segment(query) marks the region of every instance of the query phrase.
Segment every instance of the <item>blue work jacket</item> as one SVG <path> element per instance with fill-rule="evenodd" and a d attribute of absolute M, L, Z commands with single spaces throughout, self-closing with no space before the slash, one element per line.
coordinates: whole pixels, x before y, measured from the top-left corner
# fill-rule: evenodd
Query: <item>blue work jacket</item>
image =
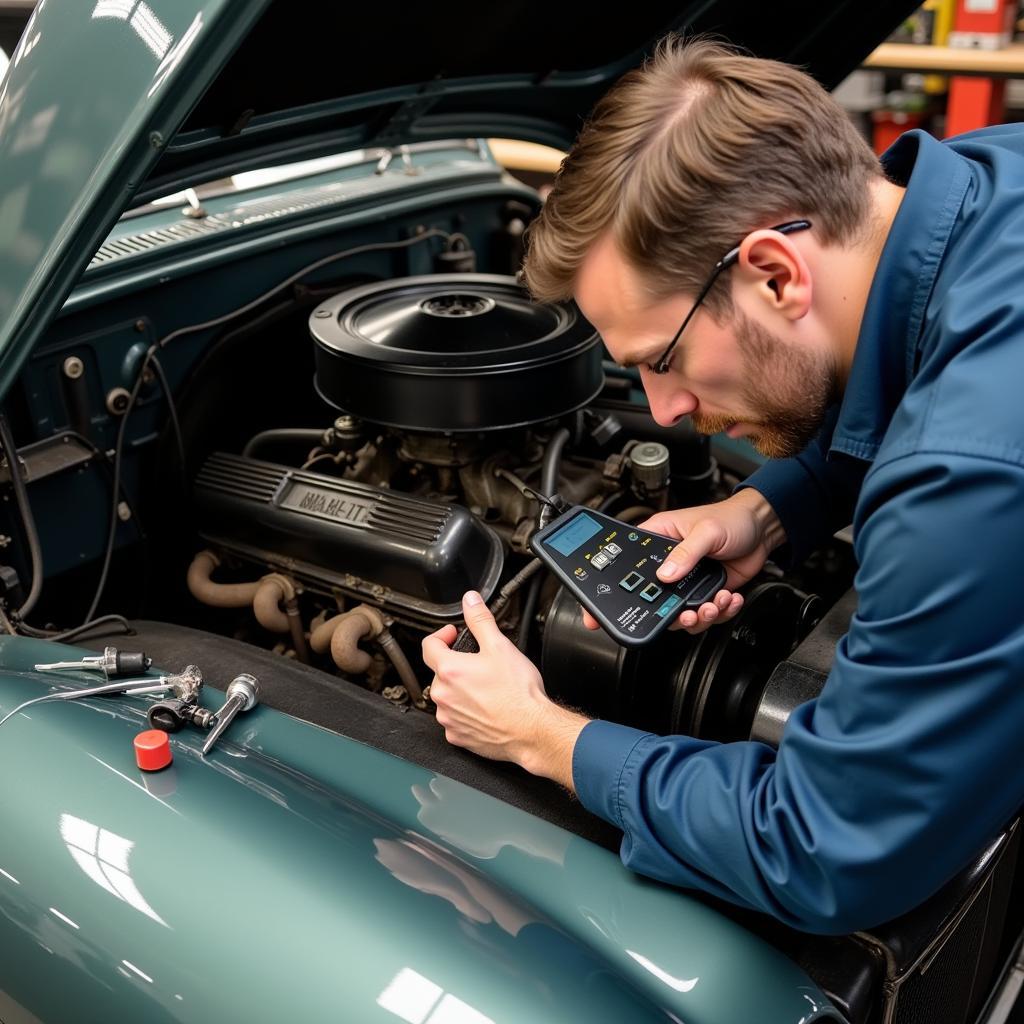
<path fill-rule="evenodd" d="M 756 741 L 721 744 L 681 736 L 661 737 L 600 720 L 584 727 L 573 752 L 573 779 L 582 804 L 622 829 L 621 859 L 633 870 L 774 915 L 797 929 L 839 934 L 879 924 L 920 903 L 968 862 L 1024 802 L 1024 125 L 989 128 L 942 143 L 919 131 L 907 133 L 882 158 L 889 179 L 907 187 L 873 280 L 845 393 L 815 441 L 797 457 L 767 464 L 746 481 L 766 496 L 780 517 L 795 559 L 853 518 L 859 606 L 820 696 L 793 712 L 777 751 Z"/>

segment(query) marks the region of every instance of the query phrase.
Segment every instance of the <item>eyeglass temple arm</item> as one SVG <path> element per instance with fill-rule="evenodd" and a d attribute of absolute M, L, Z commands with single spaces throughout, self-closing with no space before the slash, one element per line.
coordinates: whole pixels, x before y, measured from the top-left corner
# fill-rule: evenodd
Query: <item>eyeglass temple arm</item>
<path fill-rule="evenodd" d="M 806 220 L 798 220 L 791 222 L 787 222 L 768 229 L 785 235 L 810 228 L 812 224 Z M 717 273 L 736 262 L 739 256 L 742 243 L 726 253 L 715 267 L 715 273 L 711 280 L 712 284 L 717 277 Z M 702 297 L 706 297 L 708 288 L 702 293 Z"/>
<path fill-rule="evenodd" d="M 716 264 L 710 276 L 698 295 L 690 311 L 677 331 L 655 368 L 656 373 L 661 374 L 666 371 L 669 359 L 680 337 L 713 286 L 721 272 L 735 263 L 739 256 L 742 242 L 724 255 Z M 770 230 L 785 234 L 808 229 L 812 226 L 809 220 L 798 220 L 773 226 Z"/>

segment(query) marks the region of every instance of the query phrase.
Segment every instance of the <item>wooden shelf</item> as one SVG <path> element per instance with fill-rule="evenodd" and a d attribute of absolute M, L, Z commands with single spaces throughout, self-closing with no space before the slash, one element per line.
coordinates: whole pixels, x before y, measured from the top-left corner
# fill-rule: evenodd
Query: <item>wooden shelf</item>
<path fill-rule="evenodd" d="M 1024 43 L 1014 43 L 1000 50 L 960 49 L 923 45 L 886 43 L 879 46 L 865 61 L 863 67 L 874 69 L 1003 77 L 1024 76 Z"/>

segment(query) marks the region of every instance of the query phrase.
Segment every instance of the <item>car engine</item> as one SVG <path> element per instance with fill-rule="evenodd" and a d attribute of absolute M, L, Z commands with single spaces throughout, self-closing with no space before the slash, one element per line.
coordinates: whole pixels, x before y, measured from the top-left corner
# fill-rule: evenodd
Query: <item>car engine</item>
<path fill-rule="evenodd" d="M 450 272 L 381 282 L 348 289 L 321 302 L 308 318 L 315 351 L 316 391 L 338 413 L 333 423 L 317 428 L 275 428 L 251 436 L 241 452 L 213 451 L 199 470 L 193 490 L 199 535 L 207 544 L 188 569 L 189 591 L 203 605 L 239 609 L 239 631 L 291 657 L 326 668 L 394 701 L 430 711 L 428 682 L 417 651 L 423 635 L 460 618 L 462 593 L 479 590 L 507 634 L 540 665 L 551 695 L 586 712 L 654 730 L 728 740 L 751 736 L 772 671 L 810 630 L 826 606 L 817 593 L 846 586 L 849 575 L 825 569 L 811 583 L 769 572 L 747 590 L 745 611 L 733 625 L 696 638 L 676 631 L 643 648 L 627 650 L 583 625 L 578 603 L 530 556 L 529 539 L 541 524 L 539 495 L 553 494 L 637 524 L 658 511 L 710 501 L 728 494 L 733 479 L 711 454 L 709 442 L 685 422 L 668 429 L 657 426 L 639 401 L 628 371 L 605 375 L 600 338 L 572 306 L 536 306 L 513 277 Z"/>

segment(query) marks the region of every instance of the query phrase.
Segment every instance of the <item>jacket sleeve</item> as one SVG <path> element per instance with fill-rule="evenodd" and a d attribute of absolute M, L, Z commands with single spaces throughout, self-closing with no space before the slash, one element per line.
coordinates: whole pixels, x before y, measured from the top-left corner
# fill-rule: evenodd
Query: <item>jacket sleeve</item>
<path fill-rule="evenodd" d="M 638 873 L 703 891 L 773 915 L 798 929 L 835 935 L 875 925 L 918 905 L 968 861 L 1024 804 L 1024 773 L 1020 769 L 1020 723 L 1024 721 L 1024 624 L 1019 582 L 1024 579 L 1024 545 L 1020 541 L 1024 499 L 1024 472 L 1016 465 L 974 455 L 931 453 L 905 456 L 871 471 L 857 512 L 858 610 L 820 696 L 792 713 L 778 750 L 753 742 L 720 744 L 683 737 L 660 737 L 601 721 L 586 725 L 574 749 L 573 778 L 583 805 L 623 829 L 622 860 Z"/>
<path fill-rule="evenodd" d="M 786 567 L 800 564 L 811 551 L 837 530 L 849 524 L 868 463 L 846 457 L 828 458 L 829 446 L 839 409 L 837 405 L 831 409 L 821 431 L 800 454 L 791 458 L 768 461 L 743 482 L 740 487 L 753 487 L 765 497 L 778 515 L 786 534 L 788 543 L 773 555 L 775 561 Z"/>

